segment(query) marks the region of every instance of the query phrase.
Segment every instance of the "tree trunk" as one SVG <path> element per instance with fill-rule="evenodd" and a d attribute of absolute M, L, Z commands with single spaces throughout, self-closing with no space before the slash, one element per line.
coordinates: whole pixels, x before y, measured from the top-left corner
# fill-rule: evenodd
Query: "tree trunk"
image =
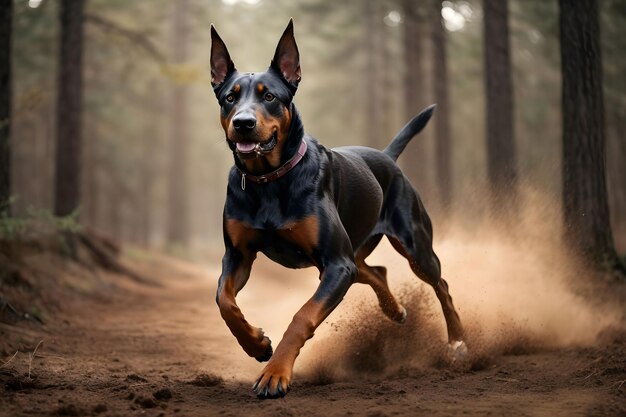
<path fill-rule="evenodd" d="M 82 101 L 83 79 L 82 72 L 83 24 L 84 0 L 62 0 L 60 4 L 60 51 L 57 107 L 56 170 L 54 212 L 59 216 L 65 216 L 74 212 L 80 206 L 82 139 Z"/>
<path fill-rule="evenodd" d="M 188 208 L 189 166 L 188 150 L 189 146 L 188 127 L 188 88 L 184 85 L 174 84 L 171 91 L 170 160 L 168 178 L 169 199 L 168 222 L 167 238 L 169 243 L 185 245 L 189 244 L 189 212 Z M 188 0 L 173 1 L 172 51 L 174 62 L 179 64 L 184 63 L 187 58 L 187 48 L 189 40 L 189 31 L 187 19 L 189 8 Z"/>
<path fill-rule="evenodd" d="M 366 24 L 365 30 L 366 66 L 365 70 L 366 82 L 365 88 L 367 93 L 366 106 L 368 128 L 366 130 L 366 145 L 372 147 L 377 148 L 381 147 L 382 128 L 383 122 L 383 113 L 380 108 L 380 104 L 382 100 L 382 87 L 381 72 L 379 67 L 381 50 L 381 26 L 382 16 L 379 15 L 379 5 L 373 0 L 365 0 L 364 9 Z"/>
<path fill-rule="evenodd" d="M 9 201 L 11 194 L 11 155 L 10 136 L 11 114 L 11 40 L 13 5 L 13 0 L 0 0 L 0 215 L 10 213 Z"/>
<path fill-rule="evenodd" d="M 97 228 L 97 221 L 99 208 L 98 199 L 99 192 L 98 173 L 98 168 L 99 164 L 98 155 L 98 141 L 99 135 L 97 126 L 91 126 L 91 128 L 87 129 L 89 141 L 84 144 L 84 154 L 83 159 L 85 163 L 85 168 L 83 172 L 83 177 L 84 181 L 82 190 L 83 194 L 82 200 L 83 204 L 81 212 L 81 218 L 82 224 L 86 225 L 93 230 Z"/>
<path fill-rule="evenodd" d="M 433 0 L 432 18 L 433 74 L 435 93 L 435 100 L 437 104 L 437 108 L 434 122 L 436 127 L 435 142 L 435 153 L 437 180 L 437 193 L 439 197 L 441 209 L 444 213 L 448 212 L 452 201 L 452 176 L 450 126 L 448 80 L 448 74 L 446 48 L 446 34 L 441 14 L 442 0 Z"/>
<path fill-rule="evenodd" d="M 405 120 L 409 120 L 425 107 L 426 103 L 425 92 L 424 47 L 423 42 L 426 32 L 422 29 L 425 23 L 418 2 L 411 0 L 402 0 L 402 5 L 404 20 L 403 26 L 404 32 L 404 49 L 405 63 L 404 98 Z M 427 187 L 428 165 L 429 158 L 426 143 L 423 136 L 413 141 L 406 149 L 401 157 L 401 162 L 403 166 L 403 170 L 415 188 L 424 193 Z"/>
<path fill-rule="evenodd" d="M 160 170 L 158 166 L 158 158 L 155 157 L 151 158 L 147 158 L 140 167 L 139 175 L 140 187 L 138 206 L 140 232 L 137 241 L 146 246 L 150 246 L 152 241 L 153 217 L 153 207 L 155 206 L 154 189 L 157 183 Z M 162 151 L 162 146 L 161 134 L 162 128 L 161 123 L 155 123 L 154 121 L 145 127 L 148 137 L 153 139 L 142 144 L 144 154 L 148 155 L 151 152 Z M 148 103 L 148 100 L 144 104 L 151 114 L 156 115 L 160 114 L 164 110 L 161 104 L 163 100 L 157 82 L 153 81 L 150 85 L 150 91 L 153 92 Z"/>
<path fill-rule="evenodd" d="M 484 19 L 485 73 L 486 99 L 488 178 L 492 197 L 493 207 L 498 214 L 505 214 L 499 210 L 507 212 L 514 207 L 511 200 L 515 198 L 517 184 L 516 157 L 513 127 L 513 112 L 510 51 L 509 44 L 508 0 L 484 0 Z"/>
<path fill-rule="evenodd" d="M 598 4 L 596 0 L 560 0 L 560 27 L 562 78 L 563 148 L 563 206 L 566 240 L 576 250 L 589 261 L 595 264 L 608 261 L 612 263 L 617 259 L 614 249 L 610 223 L 605 174 L 605 140 L 601 58 L 599 40 Z"/>
<path fill-rule="evenodd" d="M 607 105 L 606 109 L 611 120 L 607 126 L 607 134 L 606 138 L 607 142 L 607 183 L 612 230 L 615 238 L 615 246 L 618 253 L 626 253 L 626 162 L 626 143 L 622 133 L 626 131 L 626 120 L 621 117 L 617 108 L 612 109 Z"/>

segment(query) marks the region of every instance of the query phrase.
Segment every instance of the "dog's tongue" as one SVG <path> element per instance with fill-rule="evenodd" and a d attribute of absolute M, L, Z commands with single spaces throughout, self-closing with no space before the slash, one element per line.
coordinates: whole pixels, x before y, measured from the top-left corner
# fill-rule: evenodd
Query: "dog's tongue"
<path fill-rule="evenodd" d="M 250 152 L 254 151 L 256 144 L 251 142 L 247 143 L 238 142 L 236 145 L 236 147 L 238 151 L 246 153 L 246 152 Z"/>

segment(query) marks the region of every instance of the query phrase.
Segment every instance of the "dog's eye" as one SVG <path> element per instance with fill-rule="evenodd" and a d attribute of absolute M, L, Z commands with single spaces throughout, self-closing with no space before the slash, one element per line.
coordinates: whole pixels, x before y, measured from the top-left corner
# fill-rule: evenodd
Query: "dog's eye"
<path fill-rule="evenodd" d="M 274 95 L 270 93 L 266 93 L 264 97 L 265 100 L 269 102 L 273 101 L 275 98 L 275 96 Z"/>
<path fill-rule="evenodd" d="M 226 101 L 230 103 L 234 102 L 235 98 L 233 94 L 231 94 L 233 93 L 229 94 L 225 97 Z"/>

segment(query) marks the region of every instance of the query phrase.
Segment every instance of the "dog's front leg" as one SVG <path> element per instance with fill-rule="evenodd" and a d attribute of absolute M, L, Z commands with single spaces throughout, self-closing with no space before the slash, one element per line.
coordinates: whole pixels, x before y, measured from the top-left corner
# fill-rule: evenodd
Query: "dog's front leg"
<path fill-rule="evenodd" d="M 305 342 L 313 336 L 315 330 L 340 302 L 356 277 L 357 269 L 353 260 L 343 260 L 327 266 L 321 273 L 320 285 L 313 296 L 294 316 L 275 352 L 255 384 L 253 388 L 259 398 L 275 398 L 284 396 L 288 391 L 292 377 L 292 371 L 295 360 Z"/>
<path fill-rule="evenodd" d="M 263 330 L 250 325 L 244 317 L 236 302 L 236 296 L 246 283 L 250 275 L 252 264 L 256 255 L 250 251 L 241 252 L 231 247 L 224 255 L 222 273 L 219 282 L 216 299 L 221 315 L 234 336 L 247 354 L 261 362 L 269 360 L 272 355 L 272 348 L 270 339 L 264 335 Z"/>

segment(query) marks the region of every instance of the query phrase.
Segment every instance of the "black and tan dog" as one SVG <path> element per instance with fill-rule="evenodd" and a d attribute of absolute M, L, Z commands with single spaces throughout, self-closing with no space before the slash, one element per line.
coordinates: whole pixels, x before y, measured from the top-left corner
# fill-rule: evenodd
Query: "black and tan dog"
<path fill-rule="evenodd" d="M 221 107 L 221 122 L 234 155 L 235 165 L 229 175 L 223 222 L 225 253 L 216 299 L 223 319 L 246 353 L 260 361 L 269 361 L 252 388 L 260 398 L 283 397 L 289 389 L 294 362 L 304 344 L 342 299 L 354 282 L 369 284 L 376 293 L 383 312 L 392 320 L 403 323 L 407 313 L 390 292 L 384 267 L 366 265 L 365 260 L 385 234 L 396 250 L 406 258 L 415 274 L 433 287 L 442 307 L 452 350 L 458 354 L 465 351 L 462 327 L 448 291 L 448 284 L 440 277 L 440 263 L 432 248 L 432 225 L 418 195 L 395 162 L 412 137 L 424 128 L 435 107 L 429 107 L 409 122 L 396 136 L 384 151 L 356 146 L 328 149 L 304 132 L 300 117 L 292 101 L 301 77 L 298 52 L 291 20 L 280 40 L 270 67 L 266 72 L 241 73 L 236 70 L 223 41 L 212 26 L 211 70 L 213 87 Z M 259 251 L 286 267 L 295 268 L 314 266 L 320 270 L 320 284 L 315 293 L 296 314 L 275 351 L 262 330 L 248 323 L 236 303 L 235 297 L 248 280 L 253 262 Z"/>

